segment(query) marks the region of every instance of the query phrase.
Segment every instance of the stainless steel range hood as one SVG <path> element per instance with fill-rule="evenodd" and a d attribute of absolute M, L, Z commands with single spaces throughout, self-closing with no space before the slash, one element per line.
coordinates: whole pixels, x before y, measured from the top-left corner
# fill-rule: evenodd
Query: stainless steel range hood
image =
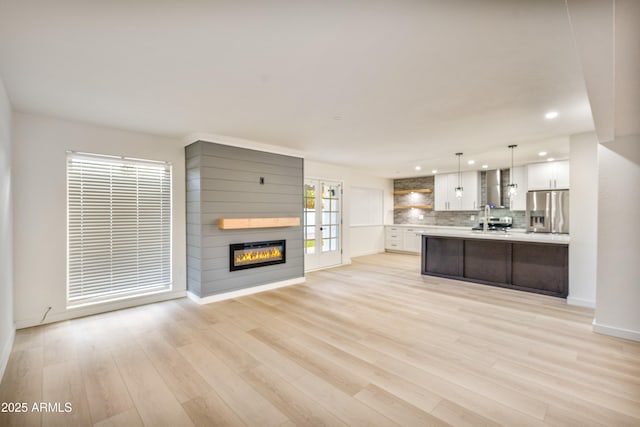
<path fill-rule="evenodd" d="M 505 208 L 502 198 L 501 177 L 501 169 L 497 169 L 493 170 L 486 171 L 487 204 L 488 204 L 493 208 Z"/>

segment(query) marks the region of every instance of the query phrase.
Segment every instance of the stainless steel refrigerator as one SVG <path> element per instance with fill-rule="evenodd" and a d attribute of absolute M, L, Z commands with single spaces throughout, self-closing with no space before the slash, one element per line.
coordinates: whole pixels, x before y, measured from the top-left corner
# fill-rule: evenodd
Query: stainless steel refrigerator
<path fill-rule="evenodd" d="M 552 233 L 569 233 L 569 190 L 544 190 L 540 191 L 530 191 L 527 193 L 526 208 L 526 215 L 527 231 L 531 232 Z"/>

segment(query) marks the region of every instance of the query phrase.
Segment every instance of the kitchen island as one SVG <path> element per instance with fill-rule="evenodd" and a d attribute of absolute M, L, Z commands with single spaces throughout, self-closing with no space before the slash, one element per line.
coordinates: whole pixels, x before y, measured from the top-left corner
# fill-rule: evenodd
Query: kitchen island
<path fill-rule="evenodd" d="M 421 273 L 425 275 L 450 278 L 550 295 L 565 298 L 568 293 L 568 249 L 569 235 L 526 233 L 522 231 L 511 231 L 507 233 L 496 231 L 488 232 L 441 228 L 422 231 L 422 248 Z"/>

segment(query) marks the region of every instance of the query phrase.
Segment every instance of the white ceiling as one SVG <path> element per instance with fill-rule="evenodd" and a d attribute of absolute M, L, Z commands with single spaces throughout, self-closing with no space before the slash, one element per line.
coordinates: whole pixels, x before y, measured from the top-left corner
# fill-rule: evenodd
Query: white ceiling
<path fill-rule="evenodd" d="M 388 177 L 423 175 L 435 168 L 446 172 L 457 169 L 456 151 L 464 152 L 463 165 L 471 158 L 494 167 L 510 164 L 509 144 L 516 143 L 516 164 L 539 160 L 536 153 L 543 148 L 558 159 L 568 156 L 568 135 L 593 129 L 593 123 L 564 0 L 385 0 L 331 0 L 128 1 L 0 0 L 0 74 L 15 109 L 91 122 L 121 128 L 181 137 L 197 131 L 248 139 L 299 150 L 309 159 L 345 165 Z M 549 109 L 561 113 L 554 122 L 543 119 Z"/>

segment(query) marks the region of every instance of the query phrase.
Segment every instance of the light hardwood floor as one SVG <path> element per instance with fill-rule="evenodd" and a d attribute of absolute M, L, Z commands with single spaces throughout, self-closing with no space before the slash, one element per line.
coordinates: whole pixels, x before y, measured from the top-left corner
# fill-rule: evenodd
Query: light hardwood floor
<path fill-rule="evenodd" d="M 304 284 L 203 306 L 181 299 L 19 331 L 0 390 L 0 402 L 56 402 L 73 404 L 71 413 L 0 414 L 0 425 L 51 426 L 215 426 L 370 425 L 374 426 L 483 425 L 534 426 L 551 425 L 584 426 L 640 426 L 640 343 L 594 334 L 591 330 L 593 310 L 565 305 L 565 300 L 480 285 L 420 276 L 418 256 L 382 254 L 353 259 L 353 265 L 308 274 Z"/>

